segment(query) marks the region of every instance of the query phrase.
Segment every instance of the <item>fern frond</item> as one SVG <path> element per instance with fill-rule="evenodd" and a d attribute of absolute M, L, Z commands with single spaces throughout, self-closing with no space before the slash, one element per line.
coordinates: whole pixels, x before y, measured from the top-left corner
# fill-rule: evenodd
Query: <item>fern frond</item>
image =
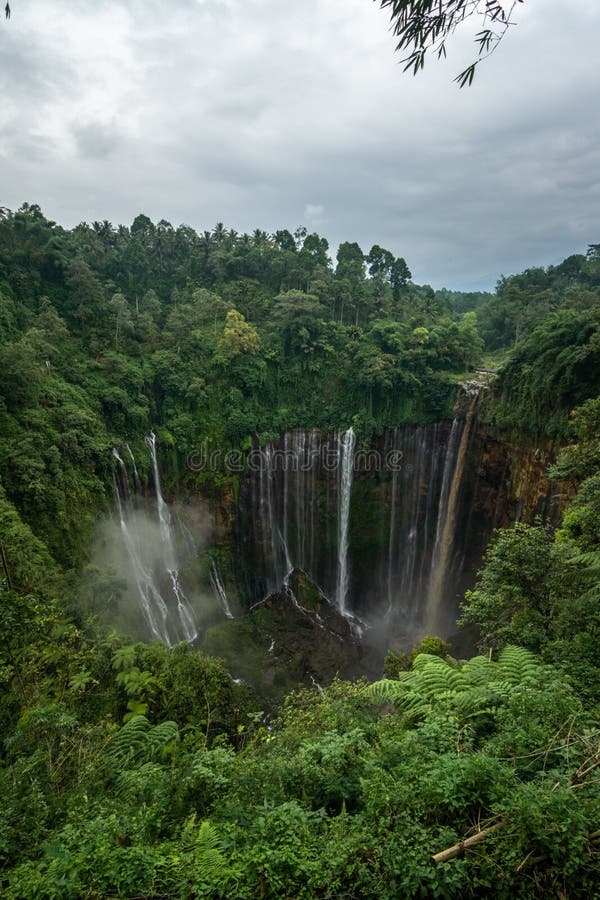
<path fill-rule="evenodd" d="M 437 656 L 425 655 L 418 655 L 415 660 L 415 671 L 419 673 L 424 688 L 430 698 L 438 698 L 446 692 L 460 691 L 463 687 L 463 680 L 460 672 L 452 667 L 444 660 Z"/>
<path fill-rule="evenodd" d="M 468 685 L 473 686 L 478 685 L 482 686 L 488 684 L 496 677 L 497 668 L 496 663 L 492 662 L 485 656 L 477 656 L 467 661 L 464 665 L 461 671 Z"/>
<path fill-rule="evenodd" d="M 583 566 L 596 573 L 600 571 L 600 551 L 596 550 L 581 553 L 567 560 L 568 565 Z"/>
<path fill-rule="evenodd" d="M 498 666 L 500 679 L 507 682 L 512 685 L 519 685 L 526 681 L 534 680 L 539 676 L 540 670 L 540 663 L 537 657 L 530 651 L 524 648 L 510 645 L 501 650 L 498 656 Z"/>
<path fill-rule="evenodd" d="M 129 719 L 114 736 L 105 750 L 105 759 L 107 763 L 123 768 L 134 763 L 140 764 L 157 759 L 167 745 L 179 737 L 179 730 L 176 722 L 168 721 L 152 727 L 145 715 L 136 715 Z"/>
<path fill-rule="evenodd" d="M 397 680 L 384 679 L 369 686 L 368 692 L 376 702 L 391 703 L 410 720 L 415 721 L 426 716 L 436 707 L 451 711 L 466 720 L 485 715 L 493 715 L 523 683 L 535 682 L 540 670 L 540 663 L 534 654 L 520 647 L 509 646 L 502 651 L 496 663 L 483 656 L 475 657 L 458 668 L 439 657 L 421 653 L 415 658 L 413 670 L 402 674 Z"/>
<path fill-rule="evenodd" d="M 158 758 L 168 744 L 178 741 L 179 737 L 179 729 L 177 723 L 167 720 L 153 727 L 148 734 L 148 746 L 151 760 Z"/>
<path fill-rule="evenodd" d="M 215 827 L 207 819 L 198 826 L 195 813 L 188 818 L 184 824 L 181 837 L 186 853 L 193 854 L 196 879 L 206 883 L 213 883 L 226 873 L 227 862 L 223 854 L 223 843 Z"/>
<path fill-rule="evenodd" d="M 396 703 L 406 691 L 404 684 L 398 680 L 392 679 L 383 679 L 367 686 L 367 692 L 373 700 L 381 704 L 390 703 Z"/>
<path fill-rule="evenodd" d="M 415 691 L 405 692 L 405 694 L 396 705 L 402 712 L 408 721 L 413 723 L 425 717 L 432 707 L 429 702 Z"/>
<path fill-rule="evenodd" d="M 112 738 L 105 751 L 105 758 L 109 762 L 124 766 L 141 754 L 146 746 L 147 736 L 151 726 L 147 718 L 143 715 L 136 715 L 129 719 Z"/>

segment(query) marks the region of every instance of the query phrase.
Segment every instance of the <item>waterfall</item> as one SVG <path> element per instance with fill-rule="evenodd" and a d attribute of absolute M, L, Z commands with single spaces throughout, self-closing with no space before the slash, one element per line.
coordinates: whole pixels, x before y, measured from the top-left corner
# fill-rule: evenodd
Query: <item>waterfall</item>
<path fill-rule="evenodd" d="M 435 634 L 439 628 L 441 607 L 444 601 L 444 593 L 448 578 L 456 532 L 456 523 L 458 508 L 458 500 L 464 471 L 471 429 L 477 406 L 478 394 L 471 398 L 461 435 L 455 462 L 451 462 L 453 454 L 447 454 L 439 516 L 433 559 L 433 568 L 428 593 L 424 624 L 426 633 Z M 450 481 L 449 489 L 446 485 Z"/>
<path fill-rule="evenodd" d="M 319 448 L 320 440 L 318 430 L 312 429 L 310 439 L 310 461 L 308 494 L 309 500 L 309 516 L 307 524 L 307 528 L 309 536 L 309 554 L 307 562 L 307 571 L 311 573 L 315 572 L 316 556 L 316 550 L 319 539 L 318 529 L 319 531 L 318 511 L 317 507 L 318 503 L 318 481 L 317 477 L 319 460 Z"/>
<path fill-rule="evenodd" d="M 394 620 L 411 632 L 422 621 L 432 569 L 431 562 L 435 545 L 439 542 L 456 454 L 456 438 L 461 425 L 457 422 L 448 430 L 444 424 L 413 428 L 394 429 L 387 436 L 385 446 L 395 462 L 391 472 L 383 472 L 379 518 L 382 525 L 378 554 L 365 557 L 365 562 L 377 576 L 377 591 L 370 590 L 369 583 L 374 578 L 368 574 L 361 577 L 360 565 L 356 574 L 360 584 L 352 586 L 353 595 L 361 594 L 366 597 L 369 607 L 378 608 L 388 621 Z"/>
<path fill-rule="evenodd" d="M 162 496 L 156 450 L 156 435 L 152 432 L 146 438 L 146 443 L 150 451 L 153 469 L 155 492 L 162 545 L 164 563 L 170 579 L 172 591 L 176 600 L 178 624 L 185 640 L 192 641 L 196 639 L 198 632 L 195 617 L 179 581 L 179 573 L 176 559 L 170 511 Z"/>
<path fill-rule="evenodd" d="M 286 524 L 280 525 L 281 518 L 278 514 L 276 502 L 275 474 L 277 470 L 277 459 L 274 455 L 272 446 L 268 444 L 264 452 L 264 456 L 261 462 L 261 505 L 267 525 L 266 531 L 269 537 L 273 576 L 268 585 L 268 589 L 272 590 L 280 586 L 292 566 L 286 541 L 287 528 Z M 285 519 L 287 494 L 284 486 L 283 518 Z M 266 494 L 264 493 L 264 482 L 266 482 Z M 284 485 L 286 475 L 284 470 Z"/>
<path fill-rule="evenodd" d="M 354 458 L 355 436 L 351 426 L 342 436 L 340 433 L 338 448 L 340 491 L 338 529 L 338 564 L 336 594 L 336 602 L 341 615 L 347 615 L 348 573 L 348 534 L 350 510 L 350 502 L 354 469 Z"/>
<path fill-rule="evenodd" d="M 285 555 L 286 571 L 286 576 L 291 571 L 291 559 L 288 546 L 288 537 L 289 507 L 288 503 L 289 495 L 289 477 L 290 463 L 293 459 L 289 451 L 289 433 L 286 432 L 284 436 L 284 443 L 282 464 L 283 474 L 283 506 L 282 527 L 280 531 L 280 537 Z"/>
<path fill-rule="evenodd" d="M 117 450 L 113 448 L 113 455 L 119 466 L 113 477 L 114 496 L 122 537 L 139 597 L 143 615 L 153 637 L 170 645 L 171 639 L 167 625 L 168 610 L 160 591 L 155 583 L 151 569 L 144 560 L 143 553 L 144 547 L 142 538 L 136 531 L 134 522 L 130 527 L 129 521 L 132 510 L 126 467 Z"/>
<path fill-rule="evenodd" d="M 153 431 L 146 438 L 146 443 L 151 455 L 153 470 L 155 492 L 161 536 L 163 541 L 167 566 L 171 569 L 175 567 L 174 553 L 171 532 L 171 520 L 169 511 L 161 492 L 160 479 L 157 459 L 156 446 L 156 437 Z"/>
<path fill-rule="evenodd" d="M 175 511 L 175 520 L 178 531 L 184 544 L 187 556 L 192 557 L 197 555 L 197 542 L 185 521 L 179 511 Z"/>
<path fill-rule="evenodd" d="M 142 490 L 141 484 L 135 460 L 133 453 L 128 443 L 126 443 L 125 447 L 131 460 L 133 468 L 134 480 L 135 487 L 138 494 L 141 494 Z"/>
<path fill-rule="evenodd" d="M 323 435 L 315 429 L 297 429 L 252 450 L 261 460 L 240 483 L 236 557 L 250 604 L 283 586 L 291 570 L 300 568 L 344 616 L 374 625 L 385 622 L 399 634 L 417 638 L 443 590 L 452 604 L 461 575 L 467 536 L 457 532 L 470 491 L 461 490 L 473 428 L 461 421 L 388 429 L 381 438 L 374 437 L 368 452 L 374 456 L 375 464 L 364 466 L 365 450 L 355 454 L 356 439 L 352 429 Z M 361 525 L 361 541 L 350 541 L 350 518 Z"/>
<path fill-rule="evenodd" d="M 395 467 L 392 474 L 390 516 L 389 522 L 387 556 L 387 615 L 390 616 L 393 610 L 393 571 L 394 549 L 394 539 L 396 524 L 396 513 L 397 505 L 396 501 L 398 472 Z M 393 430 L 393 446 L 395 452 L 398 438 L 397 429 Z"/>
<path fill-rule="evenodd" d="M 448 502 L 451 486 L 454 480 L 456 449 L 462 427 L 461 423 L 455 418 L 452 423 L 445 459 L 441 489 L 438 507 L 438 513 L 436 526 L 435 541 L 431 561 L 431 572 L 433 576 L 438 566 L 441 542 L 448 516 Z"/>
<path fill-rule="evenodd" d="M 264 559 L 268 562 L 263 591 L 269 592 L 280 587 L 293 568 L 301 568 L 309 573 L 315 554 L 315 546 L 318 536 L 316 527 L 317 489 L 316 484 L 319 455 L 319 433 L 313 430 L 308 437 L 305 432 L 295 432 L 284 435 L 282 447 L 276 448 L 270 442 L 259 451 L 258 486 L 255 477 L 252 482 L 252 493 L 258 496 L 258 502 L 253 501 L 252 507 L 258 510 L 258 521 L 254 521 L 254 529 L 261 537 Z"/>
<path fill-rule="evenodd" d="M 417 615 L 415 594 L 420 595 L 422 588 L 421 574 L 418 568 L 419 553 L 424 550 L 419 545 L 419 529 L 426 540 L 428 533 L 428 522 L 426 517 L 423 521 L 423 501 L 422 488 L 428 472 L 431 486 L 435 486 L 435 470 L 427 468 L 431 465 L 431 455 L 425 431 L 420 427 L 406 435 L 406 455 L 414 460 L 411 468 L 409 463 L 405 470 L 403 490 L 406 497 L 399 498 L 405 507 L 402 533 L 404 540 L 401 553 L 400 597 L 405 606 L 405 618 L 413 618 Z M 434 430 L 432 447 L 436 448 L 436 434 Z M 409 479 L 411 484 L 405 484 Z"/>
<path fill-rule="evenodd" d="M 294 453 L 296 464 L 294 468 L 295 476 L 295 496 L 296 520 L 300 527 L 296 527 L 296 557 L 301 561 L 301 565 L 304 566 L 304 540 L 305 530 L 302 526 L 305 520 L 304 511 L 304 496 L 306 479 L 304 477 L 305 438 L 306 436 L 303 431 L 295 434 Z"/>
<path fill-rule="evenodd" d="M 223 612 L 228 619 L 233 619 L 234 617 L 229 604 L 219 564 L 214 557 L 211 557 L 209 576 L 209 580 L 214 593 L 220 604 Z"/>
<path fill-rule="evenodd" d="M 112 454 L 118 464 L 117 472 L 116 474 L 117 484 L 113 486 L 118 488 L 118 496 L 123 498 L 124 502 L 129 502 L 130 496 L 129 480 L 127 470 L 121 457 L 116 448 L 112 447 Z"/>

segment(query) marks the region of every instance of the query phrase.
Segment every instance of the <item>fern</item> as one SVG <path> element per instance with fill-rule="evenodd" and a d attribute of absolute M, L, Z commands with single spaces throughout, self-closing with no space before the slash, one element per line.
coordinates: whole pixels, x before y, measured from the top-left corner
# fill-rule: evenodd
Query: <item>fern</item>
<path fill-rule="evenodd" d="M 463 689 L 463 679 L 460 672 L 453 668 L 444 660 L 439 657 L 422 654 L 416 657 L 413 670 L 421 676 L 423 688 L 431 699 L 436 699 L 447 692 L 451 693 Z"/>
<path fill-rule="evenodd" d="M 133 645 L 127 645 L 116 650 L 113 656 L 112 663 L 113 670 L 128 670 L 134 665 L 136 657 L 136 647 Z"/>
<path fill-rule="evenodd" d="M 405 691 L 405 688 L 402 682 L 407 679 L 405 677 L 397 680 L 393 679 L 382 679 L 367 686 L 367 692 L 373 700 L 381 704 L 392 703 L 397 703 L 402 697 Z M 401 673 L 403 677 L 412 673 Z"/>
<path fill-rule="evenodd" d="M 498 660 L 498 669 L 501 674 L 502 679 L 513 685 L 519 685 L 527 681 L 536 680 L 540 672 L 540 662 L 532 652 L 524 648 L 510 645 L 506 647 L 499 653 Z"/>
<path fill-rule="evenodd" d="M 184 848 L 185 852 L 193 855 L 196 878 L 201 881 L 213 883 L 224 875 L 226 871 L 227 863 L 222 851 L 222 842 L 214 826 L 208 821 L 204 821 L 198 826 L 195 812 L 185 821 L 181 834 L 181 842 Z"/>
<path fill-rule="evenodd" d="M 150 758 L 155 759 L 159 757 L 168 744 L 178 741 L 179 737 L 179 732 L 178 725 L 172 721 L 165 721 L 151 728 L 148 736 L 150 753 Z"/>
<path fill-rule="evenodd" d="M 497 668 L 496 664 L 490 661 L 487 657 L 481 656 L 470 658 L 462 667 L 461 671 L 471 686 L 488 684 L 494 679 Z"/>
<path fill-rule="evenodd" d="M 397 680 L 384 679 L 370 685 L 367 689 L 370 696 L 378 703 L 393 703 L 397 710 L 413 721 L 424 717 L 436 707 L 449 710 L 466 720 L 493 713 L 497 708 L 507 702 L 511 694 L 524 683 L 531 684 L 535 682 L 540 671 L 540 663 L 533 653 L 520 647 L 508 646 L 500 653 L 497 663 L 481 656 L 472 658 L 460 668 L 437 656 L 422 654 L 415 658 L 412 671 L 403 673 Z"/>
<path fill-rule="evenodd" d="M 168 744 L 178 739 L 179 733 L 177 723 L 170 721 L 166 721 L 156 726 L 152 727 L 145 715 L 137 715 L 129 719 L 114 736 L 105 750 L 105 762 L 122 767 L 134 764 L 138 765 L 155 760 L 160 756 Z"/>
<path fill-rule="evenodd" d="M 373 683 L 367 687 L 367 693 L 378 703 L 392 703 L 397 709 L 402 711 L 409 720 L 414 721 L 424 717 L 430 707 L 426 698 L 420 695 L 419 691 L 414 689 L 417 685 L 417 678 L 414 671 L 401 673 L 398 680 L 386 679 Z"/>
<path fill-rule="evenodd" d="M 579 554 L 567 560 L 567 564 L 588 569 L 590 573 L 596 575 L 600 574 L 600 551 L 594 550 Z"/>

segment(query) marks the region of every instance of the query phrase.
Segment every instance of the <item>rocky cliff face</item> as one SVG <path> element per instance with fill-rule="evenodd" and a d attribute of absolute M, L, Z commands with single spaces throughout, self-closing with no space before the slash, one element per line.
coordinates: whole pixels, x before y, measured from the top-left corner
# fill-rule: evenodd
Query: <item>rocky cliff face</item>
<path fill-rule="evenodd" d="M 439 628 L 447 630 L 452 624 L 460 595 L 471 585 L 492 531 L 516 521 L 558 524 L 568 498 L 560 485 L 548 479 L 546 471 L 555 449 L 550 441 L 533 447 L 474 423 L 467 434 L 463 420 L 389 431 L 358 448 L 350 498 L 348 537 L 349 608 L 361 618 L 392 621 L 402 629 L 416 634 L 422 625 L 447 517 L 452 513 L 451 545 L 443 579 Z M 340 439 L 336 434 L 322 436 L 297 430 L 259 452 L 260 467 L 240 475 L 237 484 L 211 485 L 206 494 L 215 522 L 214 542 L 224 556 L 229 581 L 233 581 L 244 606 L 249 607 L 280 587 L 288 571 L 295 567 L 306 573 L 335 605 L 339 551 L 338 545 L 342 486 L 337 465 Z M 456 484 L 457 462 L 462 446 L 465 458 Z"/>
<path fill-rule="evenodd" d="M 551 440 L 535 444 L 516 440 L 511 436 L 493 431 L 484 427 L 478 427 L 476 438 L 478 446 L 477 487 L 474 503 L 477 511 L 488 528 L 508 527 L 512 522 L 521 521 L 531 524 L 537 521 L 556 526 L 569 499 L 569 494 L 561 484 L 550 480 L 547 475 L 548 465 L 554 460 L 556 449 Z"/>
<path fill-rule="evenodd" d="M 378 649 L 363 641 L 356 626 L 339 612 L 301 570 L 291 570 L 280 589 L 270 593 L 243 616 L 233 621 L 214 625 L 206 631 L 201 646 L 207 653 L 223 658 L 233 677 L 252 686 L 269 706 L 284 694 L 300 685 L 317 688 L 327 685 L 337 676 L 349 678 L 365 675 L 376 679 L 381 674 L 381 654 Z"/>

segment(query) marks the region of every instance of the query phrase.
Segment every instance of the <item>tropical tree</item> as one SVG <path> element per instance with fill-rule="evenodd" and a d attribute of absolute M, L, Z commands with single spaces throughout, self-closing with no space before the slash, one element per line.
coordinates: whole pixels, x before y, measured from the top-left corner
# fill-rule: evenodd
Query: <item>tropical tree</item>
<path fill-rule="evenodd" d="M 224 361 L 232 359 L 240 354 L 256 353 L 260 345 L 259 335 L 255 328 L 245 320 L 244 316 L 236 310 L 230 310 L 226 316 L 223 334 L 218 345 L 218 354 Z"/>

